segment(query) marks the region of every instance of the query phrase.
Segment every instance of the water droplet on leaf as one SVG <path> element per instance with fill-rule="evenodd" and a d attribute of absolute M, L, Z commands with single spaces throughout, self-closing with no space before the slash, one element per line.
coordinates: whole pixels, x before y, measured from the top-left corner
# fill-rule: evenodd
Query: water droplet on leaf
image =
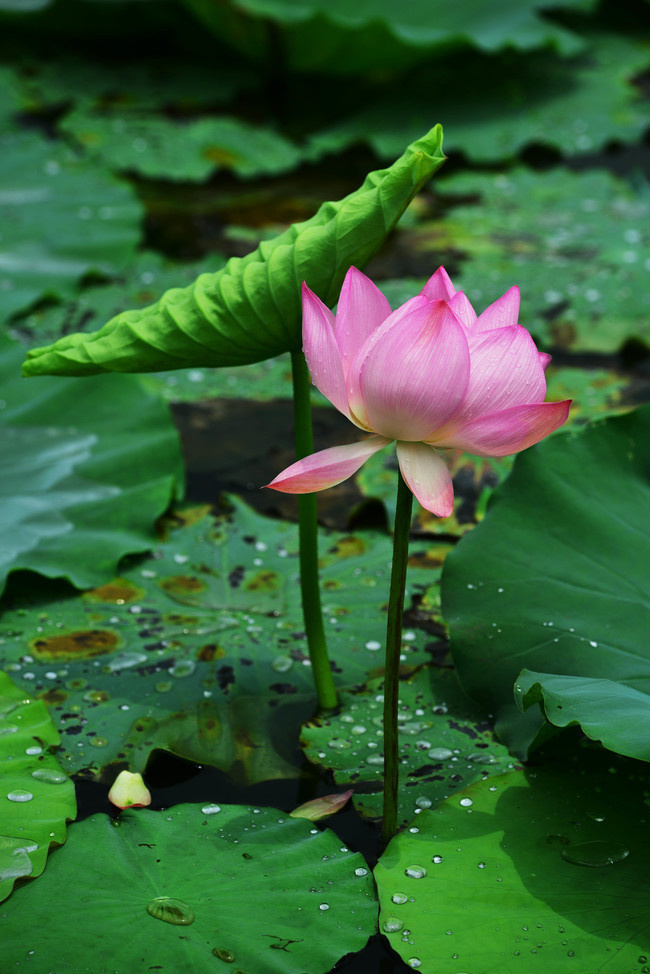
<path fill-rule="evenodd" d="M 194 921 L 194 914 L 188 904 L 181 900 L 165 896 L 155 898 L 147 905 L 147 912 L 153 917 L 174 925 L 191 925 Z"/>

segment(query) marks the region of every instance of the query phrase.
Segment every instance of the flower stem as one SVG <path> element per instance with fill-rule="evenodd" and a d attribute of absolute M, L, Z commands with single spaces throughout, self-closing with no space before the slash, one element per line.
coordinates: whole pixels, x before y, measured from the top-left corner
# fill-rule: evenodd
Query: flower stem
<path fill-rule="evenodd" d="M 328 655 L 321 607 L 318 570 L 317 506 L 315 493 L 298 495 L 299 519 L 299 554 L 302 602 L 305 628 L 311 665 L 318 701 L 319 710 L 331 710 L 337 708 L 338 702 Z M 308 369 L 302 351 L 291 351 L 293 390 L 296 459 L 301 459 L 313 452 L 313 435 L 311 418 L 310 381 Z"/>
<path fill-rule="evenodd" d="M 413 495 L 399 473 L 393 545 L 393 555 L 388 613 L 384 689 L 384 791 L 382 833 L 382 847 L 386 846 L 395 833 L 397 826 L 398 770 L 398 743 L 397 716 L 402 625 Z"/>

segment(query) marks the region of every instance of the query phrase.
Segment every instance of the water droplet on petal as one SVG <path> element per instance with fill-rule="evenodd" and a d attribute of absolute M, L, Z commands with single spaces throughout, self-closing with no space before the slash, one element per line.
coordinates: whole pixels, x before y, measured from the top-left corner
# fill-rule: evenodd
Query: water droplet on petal
<path fill-rule="evenodd" d="M 560 850 L 561 857 L 570 863 L 593 867 L 609 866 L 622 861 L 629 855 L 629 850 L 621 844 L 614 842 L 597 840 L 564 847 Z"/>
<path fill-rule="evenodd" d="M 194 921 L 194 914 L 188 904 L 181 900 L 165 896 L 161 896 L 153 899 L 147 906 L 147 912 L 153 917 L 174 925 L 191 925 Z"/>

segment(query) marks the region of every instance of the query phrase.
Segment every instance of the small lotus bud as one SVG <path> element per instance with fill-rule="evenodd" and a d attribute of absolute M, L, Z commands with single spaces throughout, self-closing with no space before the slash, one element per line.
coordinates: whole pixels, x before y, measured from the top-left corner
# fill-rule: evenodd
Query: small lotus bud
<path fill-rule="evenodd" d="M 151 795 L 144 782 L 141 774 L 123 770 L 116 778 L 109 792 L 108 800 L 121 809 L 132 807 L 141 807 L 148 806 L 151 802 Z"/>

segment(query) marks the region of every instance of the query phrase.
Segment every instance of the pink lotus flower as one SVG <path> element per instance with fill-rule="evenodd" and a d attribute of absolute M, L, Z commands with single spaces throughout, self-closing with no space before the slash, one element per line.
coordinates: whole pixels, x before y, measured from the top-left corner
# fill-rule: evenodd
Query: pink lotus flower
<path fill-rule="evenodd" d="M 452 514 L 453 490 L 450 472 L 440 451 L 457 448 L 481 456 L 505 456 L 528 448 L 566 421 L 571 400 L 545 404 L 546 385 L 544 370 L 551 357 L 538 351 L 528 331 L 518 324 L 519 290 L 514 286 L 478 317 L 464 293 L 456 290 L 443 267 L 438 268 L 420 293 L 393 312 L 382 292 L 363 274 L 352 266 L 345 278 L 336 315 L 303 283 L 303 350 L 315 385 L 356 427 L 376 435 L 356 443 L 323 450 L 292 464 L 267 486 L 286 493 L 306 493 L 331 487 L 350 477 L 371 456 L 395 440 L 400 470 L 408 486 L 422 506 L 442 518 Z"/>

